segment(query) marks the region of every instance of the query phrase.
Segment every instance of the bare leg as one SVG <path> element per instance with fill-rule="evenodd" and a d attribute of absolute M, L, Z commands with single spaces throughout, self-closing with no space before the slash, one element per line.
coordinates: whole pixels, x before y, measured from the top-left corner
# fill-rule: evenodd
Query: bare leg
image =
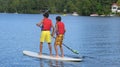
<path fill-rule="evenodd" d="M 40 42 L 40 55 L 42 55 L 42 52 L 43 42 Z"/>
<path fill-rule="evenodd" d="M 61 56 L 64 57 L 64 53 L 63 50 L 62 45 L 60 45 Z"/>
<path fill-rule="evenodd" d="M 50 43 L 48 43 L 50 54 L 51 57 L 52 55 L 52 47 Z"/>
<path fill-rule="evenodd" d="M 58 49 L 56 44 L 54 44 L 54 45 L 55 50 L 56 54 L 57 59 L 59 57 L 58 53 Z"/>

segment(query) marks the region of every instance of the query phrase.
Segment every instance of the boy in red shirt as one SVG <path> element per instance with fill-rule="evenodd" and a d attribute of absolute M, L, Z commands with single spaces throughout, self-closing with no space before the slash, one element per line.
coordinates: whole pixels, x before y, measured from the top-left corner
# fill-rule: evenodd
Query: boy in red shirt
<path fill-rule="evenodd" d="M 65 26 L 63 22 L 61 22 L 61 18 L 62 17 L 58 16 L 56 18 L 56 26 L 55 27 L 56 31 L 55 29 L 56 35 L 56 37 L 54 45 L 55 50 L 56 54 L 56 57 L 59 57 L 58 53 L 58 49 L 57 46 L 61 47 L 60 48 L 62 58 L 63 56 L 64 58 L 64 54 L 62 46 L 63 38 L 66 31 Z"/>
<path fill-rule="evenodd" d="M 46 41 L 48 44 L 50 52 L 50 56 L 52 56 L 52 51 L 51 40 L 51 36 L 50 29 L 53 28 L 52 33 L 52 37 L 54 34 L 53 35 L 54 31 L 54 27 L 52 23 L 52 20 L 48 18 L 49 16 L 49 14 L 48 13 L 44 13 L 43 16 L 44 16 L 43 20 L 39 23 L 35 24 L 39 27 L 42 26 L 42 29 L 40 39 L 40 55 L 42 55 L 42 50 L 44 41 Z"/>

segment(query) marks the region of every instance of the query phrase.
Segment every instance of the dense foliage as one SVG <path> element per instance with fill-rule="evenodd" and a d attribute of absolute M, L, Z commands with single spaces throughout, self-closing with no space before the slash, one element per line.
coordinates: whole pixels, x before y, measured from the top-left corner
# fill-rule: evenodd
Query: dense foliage
<path fill-rule="evenodd" d="M 90 15 L 92 13 L 105 14 L 109 14 L 111 11 L 111 5 L 119 0 L 0 0 L 0 12 L 15 13 L 15 12 L 22 13 L 39 13 L 43 12 L 47 10 L 49 10 L 50 13 L 68 13 L 77 12 L 81 15 Z"/>

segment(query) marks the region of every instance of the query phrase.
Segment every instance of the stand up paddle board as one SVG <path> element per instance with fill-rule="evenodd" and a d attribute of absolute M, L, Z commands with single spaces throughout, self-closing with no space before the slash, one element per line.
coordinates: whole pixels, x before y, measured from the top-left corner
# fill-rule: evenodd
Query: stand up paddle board
<path fill-rule="evenodd" d="M 79 62 L 83 60 L 79 58 L 64 57 L 59 57 L 57 58 L 53 56 L 52 57 L 48 55 L 42 54 L 41 56 L 36 52 L 28 51 L 24 50 L 23 53 L 24 54 L 28 56 L 39 58 L 47 59 L 54 60 L 64 61 L 75 62 Z"/>

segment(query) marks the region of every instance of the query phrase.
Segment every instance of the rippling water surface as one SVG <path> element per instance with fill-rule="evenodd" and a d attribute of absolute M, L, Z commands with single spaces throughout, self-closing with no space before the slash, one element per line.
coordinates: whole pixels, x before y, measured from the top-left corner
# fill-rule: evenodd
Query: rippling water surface
<path fill-rule="evenodd" d="M 42 18 L 42 15 L 40 14 L 0 14 L 0 67 L 120 67 L 120 21 L 119 17 L 98 17 L 78 16 L 73 16 L 69 15 L 65 16 L 60 15 L 62 16 L 62 21 L 65 23 L 67 31 L 65 35 L 64 42 L 65 44 L 75 50 L 79 51 L 79 55 L 77 55 L 73 53 L 65 47 L 64 46 L 64 50 L 65 56 L 76 57 L 82 57 L 84 61 L 80 62 L 66 62 L 49 60 L 34 58 L 23 55 L 22 52 L 24 50 L 28 50 L 32 51 L 39 52 L 39 42 L 40 32 L 40 28 L 36 27 L 36 25 L 35 24 L 39 22 Z M 43 46 L 43 53 L 49 54 L 48 45 L 47 46 L 45 42 Z M 59 15 L 51 14 L 50 17 L 53 21 L 53 24 L 55 24 L 55 17 Z M 54 48 L 53 50 L 53 54 L 55 54 Z M 53 47 L 53 42 L 52 45 Z"/>

